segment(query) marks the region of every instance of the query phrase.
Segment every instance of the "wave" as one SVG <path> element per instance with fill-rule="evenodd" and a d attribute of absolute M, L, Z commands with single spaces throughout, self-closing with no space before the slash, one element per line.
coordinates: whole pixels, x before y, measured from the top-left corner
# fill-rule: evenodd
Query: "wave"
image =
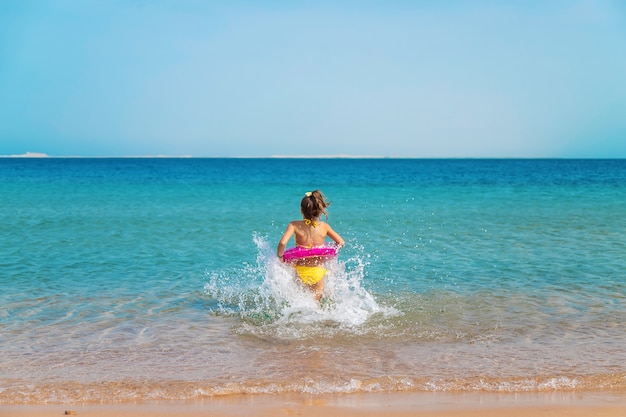
<path fill-rule="evenodd" d="M 324 296 L 319 304 L 315 301 L 310 290 L 298 282 L 292 267 L 279 261 L 266 238 L 254 235 L 254 241 L 258 250 L 256 265 L 245 265 L 235 271 L 209 272 L 205 290 L 215 303 L 212 313 L 220 315 L 237 317 L 241 320 L 236 330 L 238 333 L 277 337 L 283 339 L 299 339 L 311 337 L 335 337 L 337 333 L 352 334 L 359 334 L 365 330 L 364 324 L 373 317 L 388 317 L 400 314 L 396 309 L 379 304 L 374 297 L 363 285 L 364 271 L 366 264 L 361 257 L 355 256 L 344 261 L 333 259 L 326 264 L 328 271 L 325 281 Z"/>
<path fill-rule="evenodd" d="M 485 376 L 462 377 L 451 379 L 439 379 L 413 378 L 405 376 L 390 376 L 375 378 L 304 378 L 292 381 L 264 380 L 255 380 L 238 382 L 192 381 L 139 381 L 131 380 L 90 383 L 78 383 L 67 381 L 42 384 L 15 384 L 9 388 L 0 388 L 0 404 L 82 403 L 116 403 L 137 401 L 172 400 L 194 400 L 212 397 L 245 394 L 289 394 L 296 393 L 313 395 L 394 392 L 475 392 L 498 393 L 563 392 L 598 391 L 626 391 L 626 372 L 617 374 L 585 375 L 543 375 L 534 377 L 498 378 Z"/>

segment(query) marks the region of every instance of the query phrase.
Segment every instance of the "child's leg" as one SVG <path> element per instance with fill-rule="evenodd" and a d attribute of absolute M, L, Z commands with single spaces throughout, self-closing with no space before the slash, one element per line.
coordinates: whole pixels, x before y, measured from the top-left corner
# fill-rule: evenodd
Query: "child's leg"
<path fill-rule="evenodd" d="M 323 294 L 324 284 L 324 277 L 317 282 L 317 283 L 310 285 L 310 289 L 314 292 L 315 296 L 315 300 L 319 302 L 320 301 Z"/>

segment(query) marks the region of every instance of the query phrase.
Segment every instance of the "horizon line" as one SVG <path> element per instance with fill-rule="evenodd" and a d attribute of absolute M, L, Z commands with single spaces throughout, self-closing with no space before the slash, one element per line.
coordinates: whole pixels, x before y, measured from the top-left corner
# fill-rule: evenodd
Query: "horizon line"
<path fill-rule="evenodd" d="M 48 159 L 61 159 L 65 158 L 70 159 L 604 159 L 608 160 L 615 159 L 626 159 L 626 157 L 569 157 L 563 156 L 559 157 L 553 156 L 526 157 L 522 156 L 508 156 L 504 157 L 484 156 L 480 157 L 466 156 L 402 156 L 394 155 L 390 156 L 374 155 L 329 154 L 325 155 L 280 155 L 280 154 L 261 156 L 204 156 L 182 155 L 121 155 L 113 156 L 99 155 L 95 156 L 75 155 L 50 155 L 45 153 L 35 152 L 27 152 L 23 154 L 0 155 L 0 159 Z"/>

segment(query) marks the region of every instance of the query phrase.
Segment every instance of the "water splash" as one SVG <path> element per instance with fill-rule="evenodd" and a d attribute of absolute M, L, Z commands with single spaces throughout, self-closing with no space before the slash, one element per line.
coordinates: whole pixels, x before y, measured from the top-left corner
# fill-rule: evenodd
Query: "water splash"
<path fill-rule="evenodd" d="M 273 336 L 286 339 L 327 336 L 333 336 L 338 333 L 359 334 L 363 332 L 363 326 L 372 316 L 379 315 L 386 316 L 398 313 L 393 309 L 379 305 L 374 296 L 362 286 L 366 266 L 361 257 L 357 256 L 345 260 L 333 259 L 326 264 L 328 271 L 325 281 L 324 293 L 321 303 L 316 302 L 311 291 L 297 280 L 294 269 L 278 260 L 266 237 L 254 235 L 253 239 L 258 249 L 256 265 L 246 265 L 234 271 L 223 271 L 210 273 L 204 289 L 216 304 L 213 313 L 237 317 L 241 320 L 236 327 L 237 332 L 262 336 Z"/>

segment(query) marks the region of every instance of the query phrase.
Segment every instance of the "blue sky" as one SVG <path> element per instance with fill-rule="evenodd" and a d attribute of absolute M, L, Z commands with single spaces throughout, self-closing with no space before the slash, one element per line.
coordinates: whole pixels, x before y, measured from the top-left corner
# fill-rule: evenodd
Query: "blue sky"
<path fill-rule="evenodd" d="M 41 152 L 57 156 L 193 155 L 198 157 L 296 155 L 354 155 L 420 157 L 626 157 L 626 4 L 617 0 L 525 1 L 322 1 L 78 0 L 1 0 L 0 5 L 0 155 Z"/>

